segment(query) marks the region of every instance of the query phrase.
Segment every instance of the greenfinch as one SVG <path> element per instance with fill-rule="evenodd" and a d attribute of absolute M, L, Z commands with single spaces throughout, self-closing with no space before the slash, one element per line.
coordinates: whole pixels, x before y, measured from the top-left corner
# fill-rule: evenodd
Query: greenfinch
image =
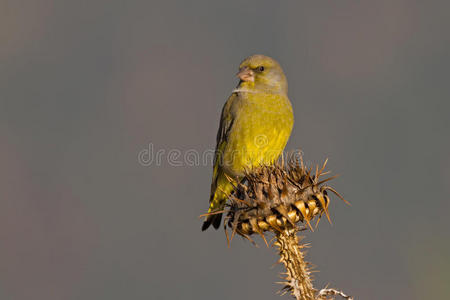
<path fill-rule="evenodd" d="M 238 85 L 226 102 L 223 108 L 217 138 L 208 214 L 201 230 L 206 230 L 212 224 L 216 229 L 220 226 L 223 209 L 228 198 L 232 192 L 237 181 L 241 181 L 245 171 L 257 166 L 273 164 L 278 159 L 285 147 L 292 130 L 294 119 L 292 107 L 287 95 L 287 82 L 285 74 L 279 64 L 272 58 L 262 55 L 252 55 L 241 62 L 237 76 L 240 80 Z"/>

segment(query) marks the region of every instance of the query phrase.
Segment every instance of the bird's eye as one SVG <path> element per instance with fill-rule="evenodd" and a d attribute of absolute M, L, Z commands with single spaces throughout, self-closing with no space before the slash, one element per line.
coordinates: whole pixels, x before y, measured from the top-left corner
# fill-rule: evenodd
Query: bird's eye
<path fill-rule="evenodd" d="M 265 68 L 263 67 L 265 66 L 261 66 L 257 69 L 261 72 L 263 72 Z"/>

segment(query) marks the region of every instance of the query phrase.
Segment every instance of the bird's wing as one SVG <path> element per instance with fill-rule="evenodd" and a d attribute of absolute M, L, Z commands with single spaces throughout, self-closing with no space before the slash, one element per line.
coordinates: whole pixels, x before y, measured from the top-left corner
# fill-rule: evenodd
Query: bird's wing
<path fill-rule="evenodd" d="M 213 186 L 214 186 L 218 176 L 220 166 L 224 151 L 228 141 L 230 131 L 233 125 L 234 118 L 232 110 L 234 104 L 237 100 L 238 97 L 236 93 L 233 93 L 228 99 L 224 106 L 222 110 L 221 118 L 217 135 L 216 142 L 216 148 L 214 160 L 213 179 L 212 194 L 213 192 Z"/>
<path fill-rule="evenodd" d="M 233 113 L 233 105 L 237 100 L 238 97 L 234 92 L 228 99 L 223 108 L 217 137 L 216 151 L 215 152 L 214 161 L 213 176 L 211 185 L 210 204 L 208 211 L 210 213 L 223 208 L 223 201 L 221 201 L 224 195 L 222 191 L 218 194 L 217 188 L 229 189 L 228 185 L 233 186 L 227 181 L 225 181 L 224 173 L 221 167 L 222 159 L 228 140 L 230 131 L 233 125 L 234 118 Z M 206 230 L 212 223 L 216 229 L 220 226 L 222 215 L 222 213 L 207 216 L 205 222 L 203 223 L 202 230 Z"/>

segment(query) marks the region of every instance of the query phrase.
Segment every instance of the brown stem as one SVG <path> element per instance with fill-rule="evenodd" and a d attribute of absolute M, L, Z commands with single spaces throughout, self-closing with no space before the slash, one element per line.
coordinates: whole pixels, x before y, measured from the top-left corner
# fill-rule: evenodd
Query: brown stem
<path fill-rule="evenodd" d="M 286 291 L 290 291 L 292 295 L 296 297 L 297 300 L 314 300 L 315 298 L 316 291 L 313 287 L 311 277 L 310 278 L 311 273 L 304 259 L 304 255 L 301 250 L 302 246 L 299 243 L 299 239 L 297 235 L 297 228 L 291 228 L 289 229 L 285 229 L 280 232 L 278 232 L 276 236 L 277 240 L 274 244 L 279 247 L 280 262 L 282 262 L 286 269 L 286 284 L 284 288 Z"/>

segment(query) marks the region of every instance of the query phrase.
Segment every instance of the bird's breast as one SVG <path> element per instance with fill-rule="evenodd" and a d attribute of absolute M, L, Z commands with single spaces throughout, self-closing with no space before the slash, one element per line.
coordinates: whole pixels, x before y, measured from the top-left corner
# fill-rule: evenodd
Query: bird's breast
<path fill-rule="evenodd" d="M 284 149 L 291 132 L 293 124 L 293 116 L 291 104 L 286 96 L 269 94 L 269 95 L 250 94 L 241 98 L 237 103 L 233 125 L 225 152 L 223 167 L 231 174 L 237 175 L 242 174 L 243 170 L 260 164 L 269 164 L 276 160 Z"/>

